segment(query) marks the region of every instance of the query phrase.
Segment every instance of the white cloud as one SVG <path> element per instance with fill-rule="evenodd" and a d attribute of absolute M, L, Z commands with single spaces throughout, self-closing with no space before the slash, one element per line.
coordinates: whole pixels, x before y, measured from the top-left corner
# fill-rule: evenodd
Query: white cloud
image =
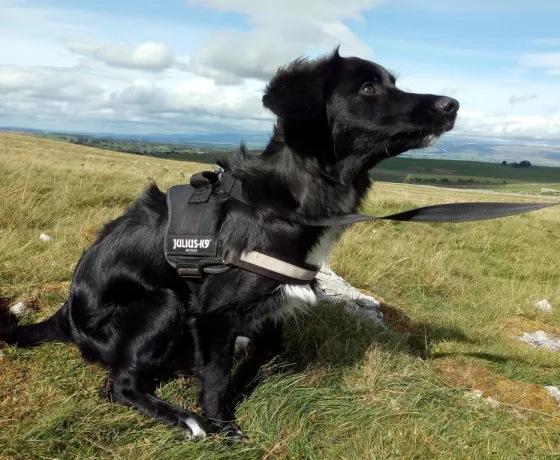
<path fill-rule="evenodd" d="M 288 23 L 300 21 L 310 21 L 310 19 L 327 22 L 337 22 L 343 19 L 363 20 L 362 12 L 371 8 L 375 5 L 384 2 L 373 0 L 310 0 L 306 1 L 296 0 L 268 0 L 264 2 L 260 0 L 186 0 L 191 4 L 202 4 L 219 11 L 239 12 L 248 15 L 253 23 L 270 23 L 275 22 Z"/>
<path fill-rule="evenodd" d="M 270 130 L 273 116 L 262 108 L 260 85 L 245 84 L 234 86 L 220 86 L 210 79 L 180 73 L 180 79 L 138 79 L 132 82 L 125 79 L 115 79 L 79 66 L 71 69 L 59 68 L 0 67 L 0 89 L 2 108 L 0 115 L 0 126 L 16 125 L 20 120 L 27 120 L 24 125 L 43 123 L 49 129 L 53 129 L 55 124 L 64 129 L 90 130 L 94 126 L 111 124 L 114 131 L 129 131 L 133 125 L 137 129 L 170 132 L 237 130 L 249 132 Z"/>
<path fill-rule="evenodd" d="M 534 0 L 530 1 L 524 0 L 472 0 L 468 1 L 462 0 L 431 0 L 427 1 L 409 0 L 393 0 L 392 3 L 412 9 L 437 12 L 470 13 L 474 12 L 478 13 L 501 12 L 505 10 L 512 11 L 556 11 L 560 10 L 560 4 L 553 0 Z"/>
<path fill-rule="evenodd" d="M 526 116 L 503 116 L 491 115 L 480 111 L 468 110 L 462 110 L 458 121 L 456 130 L 459 132 L 484 135 L 489 136 L 500 136 L 539 137 L 560 139 L 560 109 L 554 116 L 546 117 L 538 115 Z"/>
<path fill-rule="evenodd" d="M 508 102 L 511 104 L 516 104 L 521 103 L 532 100 L 536 99 L 540 96 L 539 95 L 535 93 L 526 93 L 522 94 L 519 94 L 513 95 L 509 97 Z"/>
<path fill-rule="evenodd" d="M 560 53 L 535 53 L 522 56 L 522 63 L 528 66 L 540 68 L 560 68 Z"/>
<path fill-rule="evenodd" d="M 98 97 L 105 91 L 102 79 L 88 75 L 74 69 L 68 69 L 37 67 L 31 69 L 27 67 L 7 67 L 0 67 L 0 93 L 5 98 L 44 99 L 54 100 L 62 102 L 75 101 Z"/>
<path fill-rule="evenodd" d="M 398 80 L 399 87 L 414 92 L 448 95 L 458 99 L 461 105 L 455 131 L 465 134 L 472 133 L 490 136 L 508 135 L 513 136 L 539 136 L 547 138 L 560 138 L 560 86 L 541 82 L 528 82 L 522 78 L 469 78 L 461 75 L 450 73 L 446 75 L 425 75 L 405 74 Z M 528 89 L 525 93 L 518 93 L 520 87 Z M 512 98 L 517 102 L 524 103 L 511 103 Z M 537 96 L 547 94 L 546 98 Z"/>
<path fill-rule="evenodd" d="M 370 9 L 380 2 L 372 0 L 270 0 L 265 2 L 256 0 L 187 0 L 191 4 L 200 4 L 215 10 L 242 13 L 253 28 L 250 32 L 227 31 L 218 31 L 209 38 L 199 51 L 190 57 L 188 67 L 198 74 L 212 78 L 221 83 L 226 84 L 238 83 L 241 79 L 250 78 L 265 80 L 271 77 L 277 68 L 296 58 L 310 53 L 325 52 L 341 44 L 341 52 L 366 57 L 371 56 L 372 52 L 368 45 L 359 39 L 343 21 L 348 20 L 363 20 L 362 12 Z"/>
<path fill-rule="evenodd" d="M 560 37 L 549 37 L 541 38 L 543 37 L 539 38 L 535 38 L 527 40 L 527 43 L 531 45 L 542 47 L 556 47 L 560 46 Z"/>
<path fill-rule="evenodd" d="M 361 39 L 352 30 L 352 21 L 363 21 L 363 13 L 381 4 L 383 0 L 185 0 L 185 4 L 195 4 L 216 11 L 240 14 L 248 26 L 244 29 L 214 29 L 144 18 L 127 21 L 122 16 L 42 6 L 33 0 L 12 0 L 8 8 L 6 0 L 0 0 L 0 41 L 5 44 L 0 50 L 0 126 L 23 126 L 62 129 L 126 132 L 143 131 L 171 132 L 270 131 L 273 116 L 261 106 L 263 84 L 278 68 L 296 57 L 324 53 L 341 43 L 341 54 L 373 58 L 372 43 Z M 461 74 L 449 56 L 464 55 L 506 64 L 519 58 L 486 50 L 458 50 L 450 45 L 398 42 L 394 36 L 374 43 L 391 51 L 387 62 L 378 62 L 401 75 L 399 86 L 418 92 L 444 94 L 458 98 L 461 103 L 457 130 L 488 135 L 522 135 L 560 138 L 559 117 L 560 85 L 554 84 L 552 75 L 560 75 L 560 58 L 558 53 L 527 54 L 510 74 L 501 77 L 491 73 Z M 493 3 L 481 0 L 470 2 L 435 0 L 425 3 L 408 0 L 393 0 L 408 3 L 413 8 L 477 9 Z M 429 68 L 421 60 L 425 55 L 445 57 L 443 68 Z M 399 47 L 417 55 L 418 59 L 411 61 L 399 56 Z M 556 46 L 553 37 L 538 46 Z M 522 8 L 521 1 L 512 0 L 511 8 Z M 541 69 L 542 80 L 534 79 L 535 69 Z M 546 84 L 545 74 L 551 76 Z"/>
<path fill-rule="evenodd" d="M 543 69 L 546 75 L 553 76 L 560 75 L 560 53 L 555 52 L 551 53 L 540 53 L 526 54 L 521 57 L 521 61 L 522 65 L 533 68 Z"/>
<path fill-rule="evenodd" d="M 244 79 L 250 79 L 267 80 L 275 73 L 278 67 L 305 53 L 305 44 L 279 42 L 272 32 L 265 30 L 259 30 L 246 33 L 234 31 L 216 32 L 208 42 L 193 56 L 189 58 L 189 63 L 184 65 L 185 70 L 190 70 L 198 75 L 210 78 L 221 84 L 239 84 Z"/>
<path fill-rule="evenodd" d="M 105 64 L 112 67 L 118 67 L 151 71 L 161 71 L 170 67 L 176 62 L 172 51 L 168 46 L 163 43 L 153 42 L 142 42 L 134 46 L 129 44 L 121 43 L 102 44 L 88 39 L 74 39 L 64 39 L 63 42 L 67 50 L 74 54 L 92 58 Z"/>

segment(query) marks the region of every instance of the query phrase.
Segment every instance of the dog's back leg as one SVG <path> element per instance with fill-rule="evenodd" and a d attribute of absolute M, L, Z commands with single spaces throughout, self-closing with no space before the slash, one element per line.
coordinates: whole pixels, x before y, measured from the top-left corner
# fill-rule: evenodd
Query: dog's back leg
<path fill-rule="evenodd" d="M 133 407 L 143 414 L 171 426 L 179 427 L 187 432 L 190 438 L 202 438 L 206 436 L 205 431 L 190 412 L 156 397 L 155 390 L 161 376 L 168 375 L 176 360 L 183 360 L 188 367 L 189 356 L 193 350 L 188 348 L 192 343 L 185 318 L 185 306 L 172 291 L 161 290 L 150 294 L 141 302 L 122 307 L 127 310 L 118 320 L 118 324 L 127 324 L 127 328 L 118 328 L 110 339 L 113 343 L 116 350 L 110 377 L 101 390 L 101 396 L 118 403 Z"/>
<path fill-rule="evenodd" d="M 206 437 L 206 432 L 192 414 L 183 408 L 174 405 L 156 397 L 153 393 L 156 388 L 146 386 L 145 382 L 146 378 L 141 373 L 129 370 L 117 370 L 119 371 L 113 372 L 104 389 L 105 396 L 114 402 L 133 407 L 148 417 L 159 420 L 168 425 L 184 429 L 188 434 L 189 438 L 194 439 L 201 439 Z"/>

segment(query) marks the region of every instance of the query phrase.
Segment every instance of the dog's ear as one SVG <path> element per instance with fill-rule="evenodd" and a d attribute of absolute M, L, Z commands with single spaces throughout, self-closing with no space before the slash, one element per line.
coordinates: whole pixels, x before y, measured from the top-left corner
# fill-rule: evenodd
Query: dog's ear
<path fill-rule="evenodd" d="M 324 110 L 326 93 L 342 59 L 339 54 L 339 46 L 330 55 L 313 61 L 305 59 L 297 59 L 279 70 L 266 87 L 262 101 L 264 106 L 270 110 L 280 118 L 285 119 L 312 119 L 320 116 Z"/>

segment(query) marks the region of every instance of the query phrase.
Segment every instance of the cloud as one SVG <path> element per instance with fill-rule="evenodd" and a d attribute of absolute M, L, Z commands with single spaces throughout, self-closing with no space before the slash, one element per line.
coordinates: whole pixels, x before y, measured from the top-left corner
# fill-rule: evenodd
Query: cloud
<path fill-rule="evenodd" d="M 560 75 L 560 53 L 534 53 L 530 54 L 526 54 L 521 57 L 521 61 L 522 65 L 533 68 L 544 69 L 546 75 Z"/>
<path fill-rule="evenodd" d="M 307 21 L 311 18 L 318 21 L 327 22 L 337 22 L 344 19 L 363 20 L 361 12 L 383 2 L 372 0 L 310 0 L 306 1 L 296 0 L 269 0 L 265 2 L 258 0 L 187 0 L 187 3 L 203 5 L 215 10 L 242 13 L 250 17 L 251 22 L 258 24 L 277 22 L 284 23 L 289 23 L 302 20 Z"/>
<path fill-rule="evenodd" d="M 525 54 L 522 58 L 522 62 L 526 65 L 531 67 L 544 68 L 560 68 L 560 53 L 535 53 L 533 54 Z"/>
<path fill-rule="evenodd" d="M 218 83 L 227 85 L 240 83 L 245 79 L 267 80 L 275 73 L 279 66 L 283 65 L 292 60 L 299 55 L 305 54 L 305 45 L 292 42 L 279 42 L 273 33 L 265 29 L 247 33 L 231 31 L 216 32 L 210 40 L 193 56 L 189 58 L 189 63 L 183 65 L 183 69 L 191 71 L 195 74 L 213 79 Z"/>
<path fill-rule="evenodd" d="M 431 0 L 427 1 L 409 0 L 393 0 L 392 3 L 399 6 L 403 6 L 412 10 L 420 10 L 440 13 L 444 12 L 459 13 L 503 13 L 503 11 L 556 11 L 560 10 L 560 3 L 549 0 L 533 0 L 529 2 L 526 0 L 471 0 L 467 2 L 463 0 Z"/>
<path fill-rule="evenodd" d="M 270 132 L 274 117 L 261 105 L 262 83 L 255 81 L 246 81 L 240 84 L 221 85 L 211 78 L 196 76 L 175 69 L 168 76 L 138 78 L 134 81 L 118 79 L 96 72 L 91 72 L 86 68 L 0 67 L 0 126 L 21 125 L 48 129 L 132 132 L 190 133 L 195 132 Z M 456 131 L 460 133 L 472 133 L 487 136 L 537 136 L 560 139 L 560 111 L 558 107 L 548 115 L 506 115 L 492 111 L 473 110 L 467 102 L 460 110 Z M 436 90 L 445 79 L 438 81 L 406 78 L 406 85 L 420 92 L 431 92 L 430 82 Z M 491 83 L 488 89 L 459 80 L 460 94 L 472 92 L 480 93 L 481 98 L 489 99 L 488 92 L 494 87 Z M 505 87 L 502 94 L 506 94 L 512 87 Z M 539 88 L 539 93 L 544 94 L 547 88 Z M 494 99 L 501 98 L 499 93 Z"/>
<path fill-rule="evenodd" d="M 224 119 L 249 120 L 266 120 L 270 123 L 272 119 L 271 114 L 264 110 L 261 103 L 261 94 L 254 88 L 249 88 L 245 86 L 219 86 L 212 80 L 200 77 L 195 77 L 167 89 L 149 84 L 136 84 L 125 87 L 121 90 L 112 92 L 106 106 L 118 112 L 124 112 L 134 106 L 136 110 L 150 116 L 158 116 L 164 114 L 177 114 L 197 116 L 216 116 Z"/>
<path fill-rule="evenodd" d="M 0 93 L 5 98 L 41 99 L 64 102 L 73 101 L 81 101 L 85 99 L 100 97 L 105 91 L 102 77 L 93 77 L 73 69 L 48 68 L 44 67 L 31 68 L 25 67 L 0 67 Z"/>
<path fill-rule="evenodd" d="M 471 110 L 461 110 L 456 127 L 457 132 L 490 136 L 538 137 L 560 139 L 560 111 L 550 117 L 546 117 L 538 115 L 516 116 L 490 115 L 481 111 Z"/>
<path fill-rule="evenodd" d="M 560 46 L 560 37 L 547 37 L 541 38 L 543 37 L 539 38 L 535 38 L 527 40 L 527 43 L 534 46 L 545 47 L 556 47 Z"/>
<path fill-rule="evenodd" d="M 359 39 L 343 21 L 348 20 L 363 21 L 362 12 L 370 9 L 380 2 L 373 0 L 276 0 L 271 0 L 266 2 L 247 0 L 188 0 L 188 3 L 201 5 L 214 10 L 242 14 L 252 30 L 245 32 L 229 30 L 218 31 L 209 38 L 199 51 L 190 56 L 187 68 L 199 75 L 209 77 L 222 84 L 235 84 L 246 78 L 265 80 L 269 79 L 279 67 L 286 64 L 297 57 L 319 52 L 326 52 L 340 44 L 341 52 L 368 57 L 373 53 L 368 45 Z"/>
<path fill-rule="evenodd" d="M 516 104 L 536 99 L 540 96 L 539 95 L 535 93 L 524 93 L 526 94 L 513 95 L 509 97 L 508 102 L 511 104 Z"/>
<path fill-rule="evenodd" d="M 374 59 L 371 41 L 355 34 L 354 24 L 363 20 L 363 15 L 385 0 L 268 0 L 184 0 L 184 4 L 197 5 L 195 17 L 203 7 L 212 11 L 212 28 L 205 21 L 185 23 L 184 18 L 140 15 L 129 21 L 120 13 L 106 9 L 97 12 L 81 4 L 70 9 L 56 8 L 31 0 L 0 0 L 0 38 L 10 46 L 0 47 L 0 126 L 24 126 L 50 129 L 125 132 L 269 132 L 273 122 L 272 114 L 261 106 L 263 85 L 279 67 L 299 56 L 311 56 L 327 52 L 340 43 L 342 56 L 355 55 Z M 479 65 L 476 74 L 465 73 L 453 58 L 467 56 L 505 66 L 520 62 L 514 51 L 469 49 L 412 40 L 395 31 L 395 35 L 376 40 L 375 47 L 386 47 L 384 62 L 401 76 L 398 86 L 418 92 L 450 95 L 459 98 L 461 105 L 457 130 L 491 136 L 498 135 L 560 137 L 559 118 L 560 85 L 553 84 L 553 75 L 560 75 L 560 65 L 553 48 L 534 48 L 545 53 L 526 54 L 511 75 Z M 410 0 L 391 0 L 402 6 L 403 2 L 416 9 L 479 10 L 497 8 L 494 3 L 483 0 L 468 2 L 433 0 L 424 3 Z M 522 8 L 522 0 L 497 0 L 501 7 Z M 555 46 L 553 35 L 540 46 Z M 367 30 L 376 26 L 374 14 Z M 543 1 L 535 0 L 535 7 L 543 7 Z M 535 77 L 535 69 L 539 69 L 541 79 Z M 235 28 L 226 28 L 225 24 L 235 24 Z"/>
<path fill-rule="evenodd" d="M 216 84 L 213 80 L 181 73 L 173 78 L 141 79 L 131 82 L 126 79 L 117 79 L 98 73 L 91 72 L 86 68 L 0 67 L 0 100 L 2 104 L 0 126 L 8 126 L 20 123 L 33 127 L 40 123 L 48 129 L 68 129 L 89 130 L 96 126 L 111 125 L 113 131 L 154 130 L 162 132 L 217 131 L 268 131 L 272 125 L 272 115 L 262 107 L 260 86 L 247 84 L 223 86 Z"/>
<path fill-rule="evenodd" d="M 119 43 L 103 44 L 87 39 L 68 38 L 62 41 L 68 51 L 74 54 L 91 58 L 112 67 L 116 67 L 149 71 L 162 71 L 172 66 L 175 62 L 175 58 L 173 52 L 168 46 L 163 43 L 155 42 L 142 42 L 133 47 L 129 44 Z"/>

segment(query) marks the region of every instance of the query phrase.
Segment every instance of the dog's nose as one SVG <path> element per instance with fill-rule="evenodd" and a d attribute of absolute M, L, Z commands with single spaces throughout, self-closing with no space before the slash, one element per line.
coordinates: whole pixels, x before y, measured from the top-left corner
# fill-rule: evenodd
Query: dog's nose
<path fill-rule="evenodd" d="M 457 113 L 459 109 L 459 102 L 453 98 L 447 97 L 441 97 L 435 100 L 434 106 L 435 106 L 436 110 L 446 115 Z"/>

